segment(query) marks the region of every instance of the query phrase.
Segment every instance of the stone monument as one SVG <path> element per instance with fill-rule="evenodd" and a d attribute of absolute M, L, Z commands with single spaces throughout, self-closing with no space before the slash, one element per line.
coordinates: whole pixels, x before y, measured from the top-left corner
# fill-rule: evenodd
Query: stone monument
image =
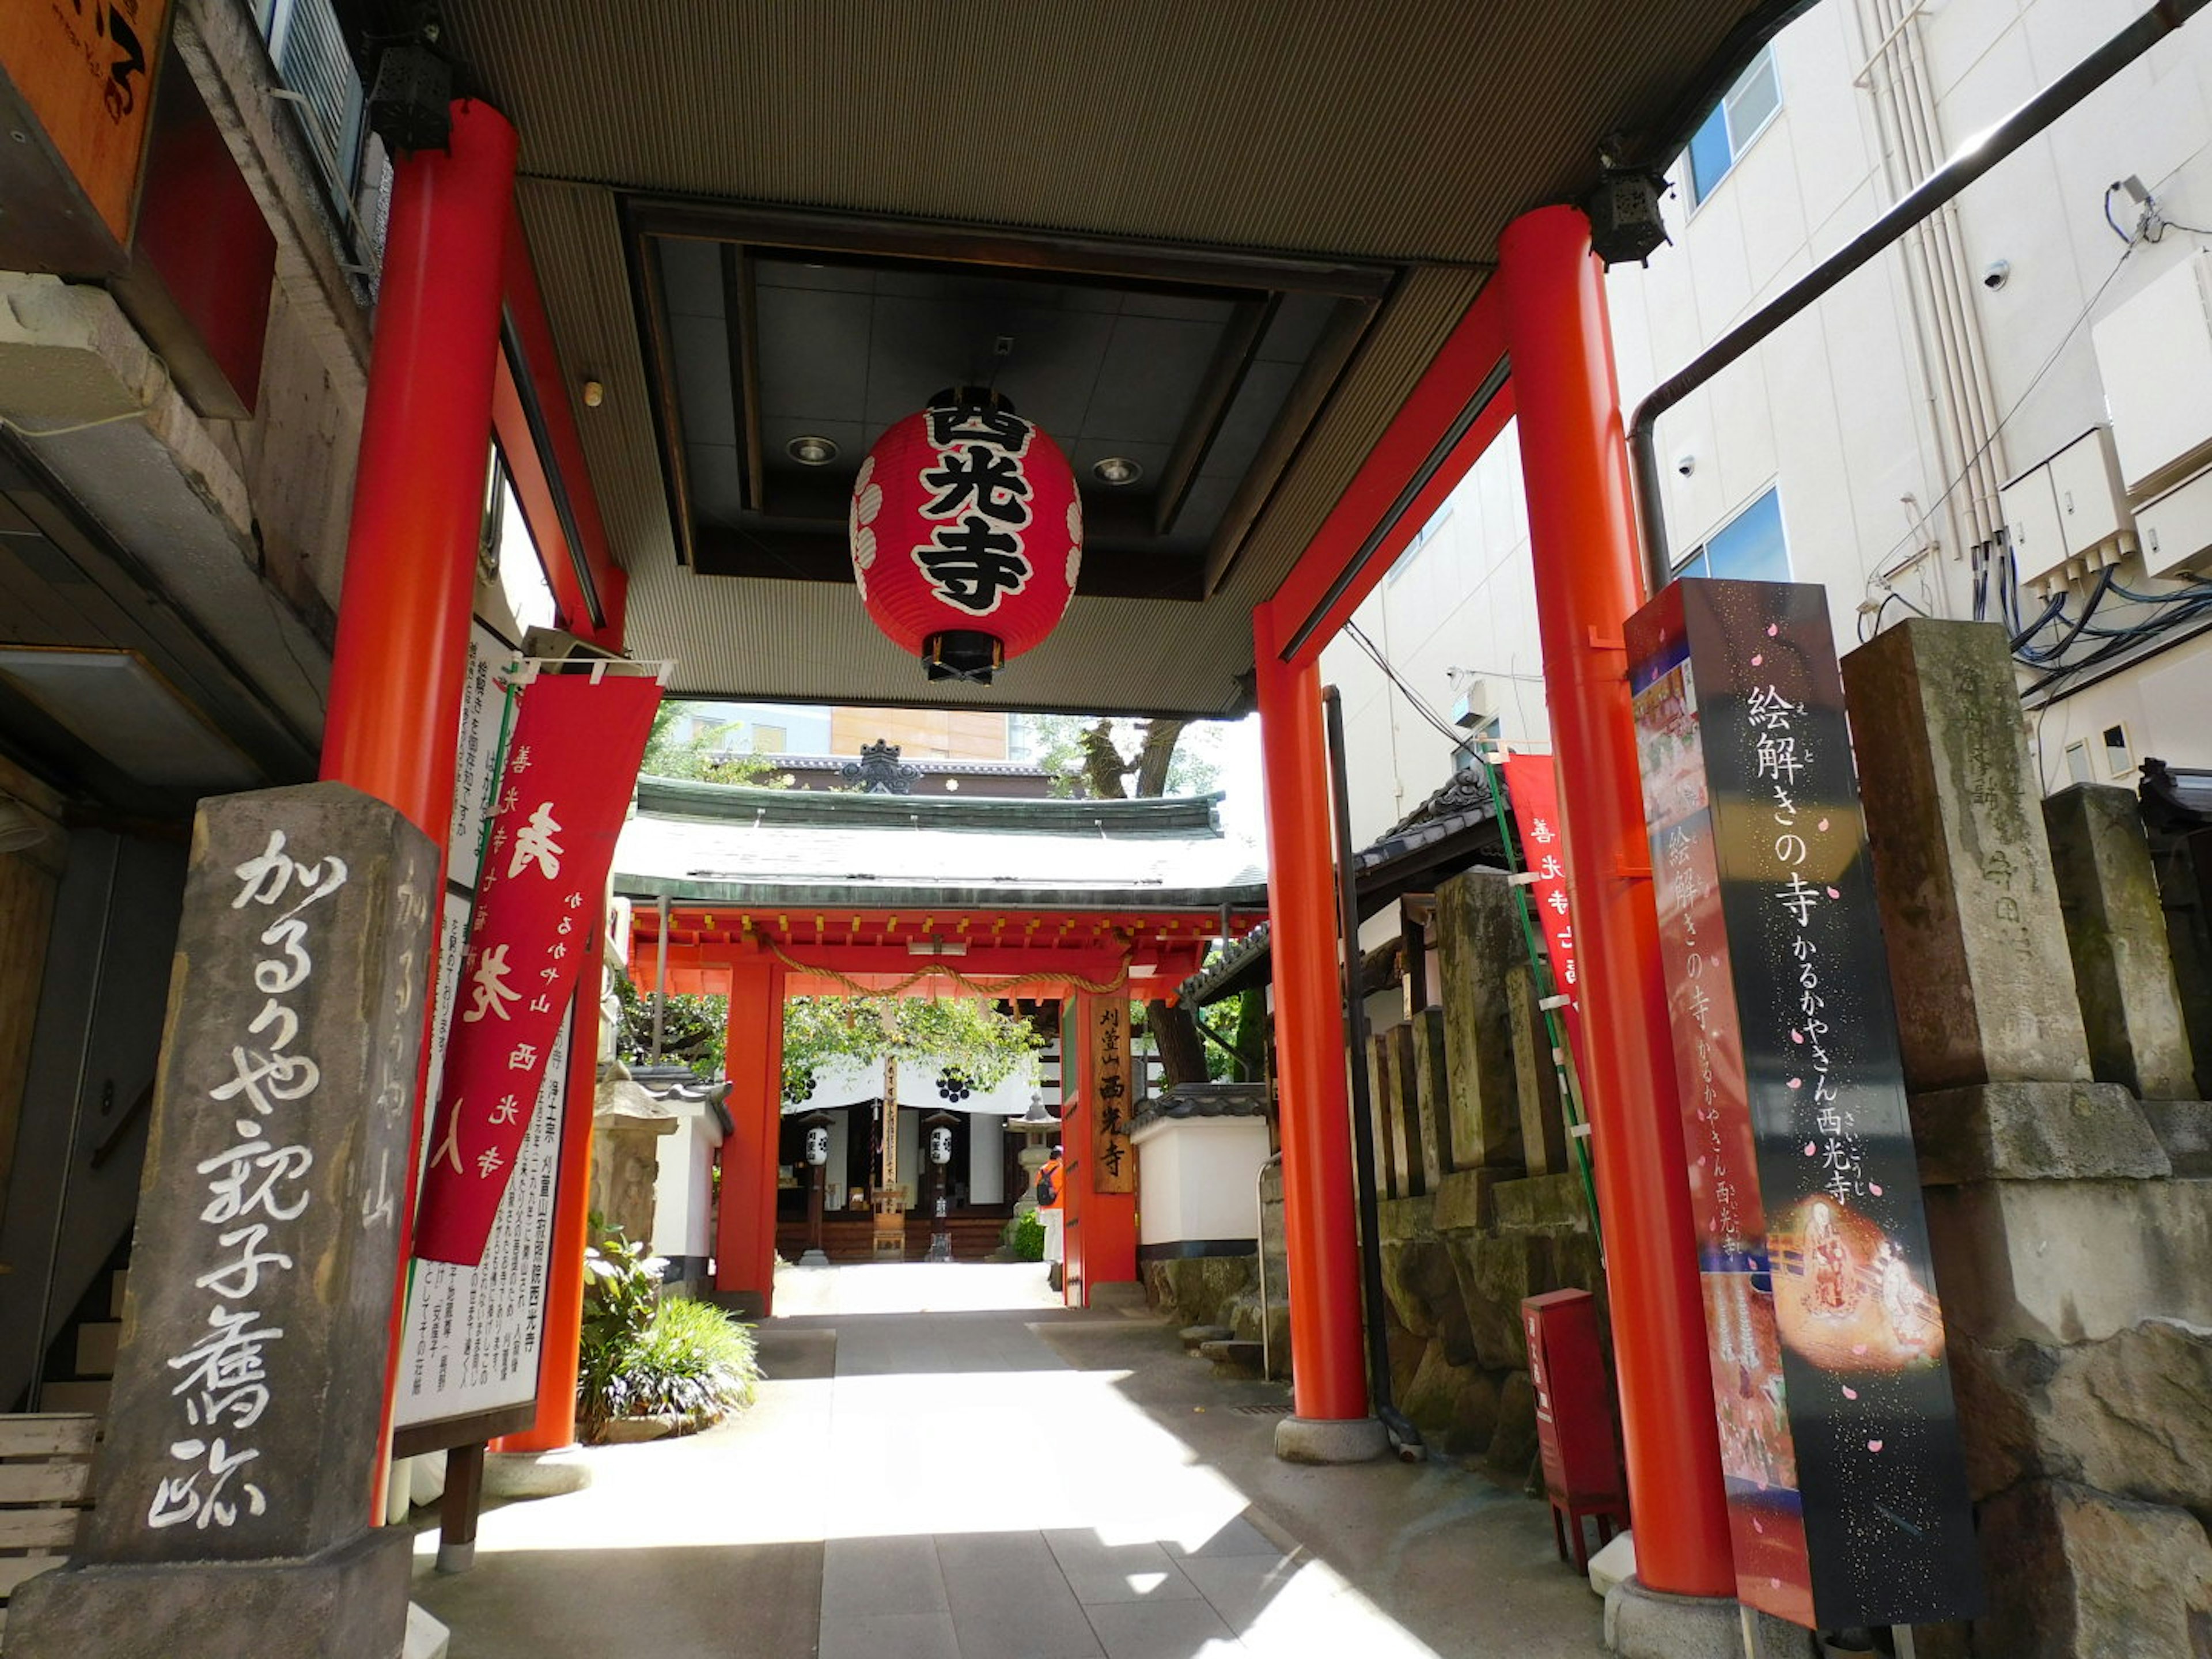
<path fill-rule="evenodd" d="M 225 1659 L 336 1654 L 392 1659 L 406 1631 L 410 1539 L 404 1530 L 370 1530 L 398 1237 L 398 1208 L 413 1118 L 439 861 L 432 842 L 392 809 L 341 784 L 324 783 L 204 800 L 195 825 L 110 1415 L 94 1468 L 95 1499 L 76 1558 L 15 1591 L 7 1632 L 9 1659 Z"/>

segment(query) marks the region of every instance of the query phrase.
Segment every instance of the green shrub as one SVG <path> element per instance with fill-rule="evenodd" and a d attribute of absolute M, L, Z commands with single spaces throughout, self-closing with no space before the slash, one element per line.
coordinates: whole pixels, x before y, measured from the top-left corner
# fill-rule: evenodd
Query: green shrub
<path fill-rule="evenodd" d="M 630 1414 L 679 1414 L 690 1419 L 693 1427 L 702 1427 L 751 1403 L 759 1373 L 752 1331 L 710 1304 L 686 1299 L 665 1301 L 624 1368 Z"/>
<path fill-rule="evenodd" d="M 1018 1259 L 1029 1261 L 1042 1261 L 1045 1237 L 1042 1223 L 1034 1210 L 1019 1212 L 1008 1225 L 1006 1242 Z"/>
<path fill-rule="evenodd" d="M 587 1251 L 578 1383 L 578 1424 L 586 1438 L 596 1439 L 604 1424 L 616 1418 L 665 1414 L 681 1416 L 696 1429 L 750 1403 L 759 1373 L 750 1331 L 708 1304 L 683 1300 L 663 1301 L 660 1293 L 665 1261 L 615 1232 Z"/>

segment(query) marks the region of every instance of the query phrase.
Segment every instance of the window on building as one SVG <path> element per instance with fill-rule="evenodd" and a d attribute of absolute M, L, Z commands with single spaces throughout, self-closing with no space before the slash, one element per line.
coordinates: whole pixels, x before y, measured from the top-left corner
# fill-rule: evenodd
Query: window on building
<path fill-rule="evenodd" d="M 1413 567 L 1420 552 L 1442 530 L 1452 515 L 1453 508 L 1448 504 L 1424 524 L 1385 573 L 1384 586 L 1391 585 Z"/>
<path fill-rule="evenodd" d="M 1455 775 L 1475 769 L 1480 757 L 1500 741 L 1502 731 L 1501 717 L 1493 714 L 1482 717 L 1474 723 L 1468 735 L 1452 752 L 1452 768 Z"/>
<path fill-rule="evenodd" d="M 255 0 L 256 17 L 283 89 L 278 94 L 291 108 L 321 179 L 327 200 L 343 228 L 341 235 L 356 269 L 373 271 L 382 238 L 381 214 L 388 208 L 388 179 L 364 179 L 368 145 L 366 94 L 331 0 Z M 364 209 L 363 196 L 374 198 Z"/>
<path fill-rule="evenodd" d="M 1749 580 L 1790 581 L 1790 564 L 1777 488 L 1770 487 L 1762 495 L 1731 519 L 1675 567 L 1674 575 Z"/>
<path fill-rule="evenodd" d="M 1693 135 L 1689 146 L 1689 180 L 1692 204 L 1702 203 L 1777 113 L 1781 103 L 1779 84 L 1771 46 L 1761 52 Z"/>
<path fill-rule="evenodd" d="M 2125 776 L 2134 769 L 2130 744 L 2124 725 L 2116 725 L 2105 729 L 2101 736 L 2107 775 L 2115 778 Z"/>

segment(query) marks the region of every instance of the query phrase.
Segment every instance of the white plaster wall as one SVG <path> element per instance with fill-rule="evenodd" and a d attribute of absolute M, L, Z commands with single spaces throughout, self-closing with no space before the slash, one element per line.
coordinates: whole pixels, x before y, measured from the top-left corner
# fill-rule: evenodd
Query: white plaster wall
<path fill-rule="evenodd" d="M 970 1114 L 969 1120 L 969 1156 L 968 1186 L 970 1203 L 978 1206 L 1001 1203 L 1005 1198 L 1005 1117 Z"/>
<path fill-rule="evenodd" d="M 1267 1131 L 1261 1119 L 1170 1119 L 1142 1129 L 1133 1139 L 1139 1151 L 1139 1243 L 1164 1243 L 1194 1240 L 1253 1238 L 1256 1226 L 1255 1181 L 1269 1154 Z"/>
<path fill-rule="evenodd" d="M 712 1164 L 722 1137 L 719 1124 L 703 1103 L 668 1102 L 683 1120 L 674 1132 L 659 1139 L 652 1250 L 659 1255 L 706 1257 L 714 1253 L 712 1235 Z"/>

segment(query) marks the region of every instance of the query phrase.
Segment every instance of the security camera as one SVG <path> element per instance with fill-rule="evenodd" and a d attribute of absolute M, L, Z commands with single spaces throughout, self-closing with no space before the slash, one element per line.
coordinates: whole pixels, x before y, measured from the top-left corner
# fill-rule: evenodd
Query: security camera
<path fill-rule="evenodd" d="M 1693 474 L 1696 464 L 1696 459 L 1692 453 L 1685 453 L 1675 459 L 1674 468 L 1679 475 L 1686 477 Z"/>
<path fill-rule="evenodd" d="M 2000 258 L 1993 262 L 1985 268 L 1981 279 L 1984 286 L 1992 291 L 2004 288 L 2008 279 L 2010 269 L 2009 261 Z"/>

